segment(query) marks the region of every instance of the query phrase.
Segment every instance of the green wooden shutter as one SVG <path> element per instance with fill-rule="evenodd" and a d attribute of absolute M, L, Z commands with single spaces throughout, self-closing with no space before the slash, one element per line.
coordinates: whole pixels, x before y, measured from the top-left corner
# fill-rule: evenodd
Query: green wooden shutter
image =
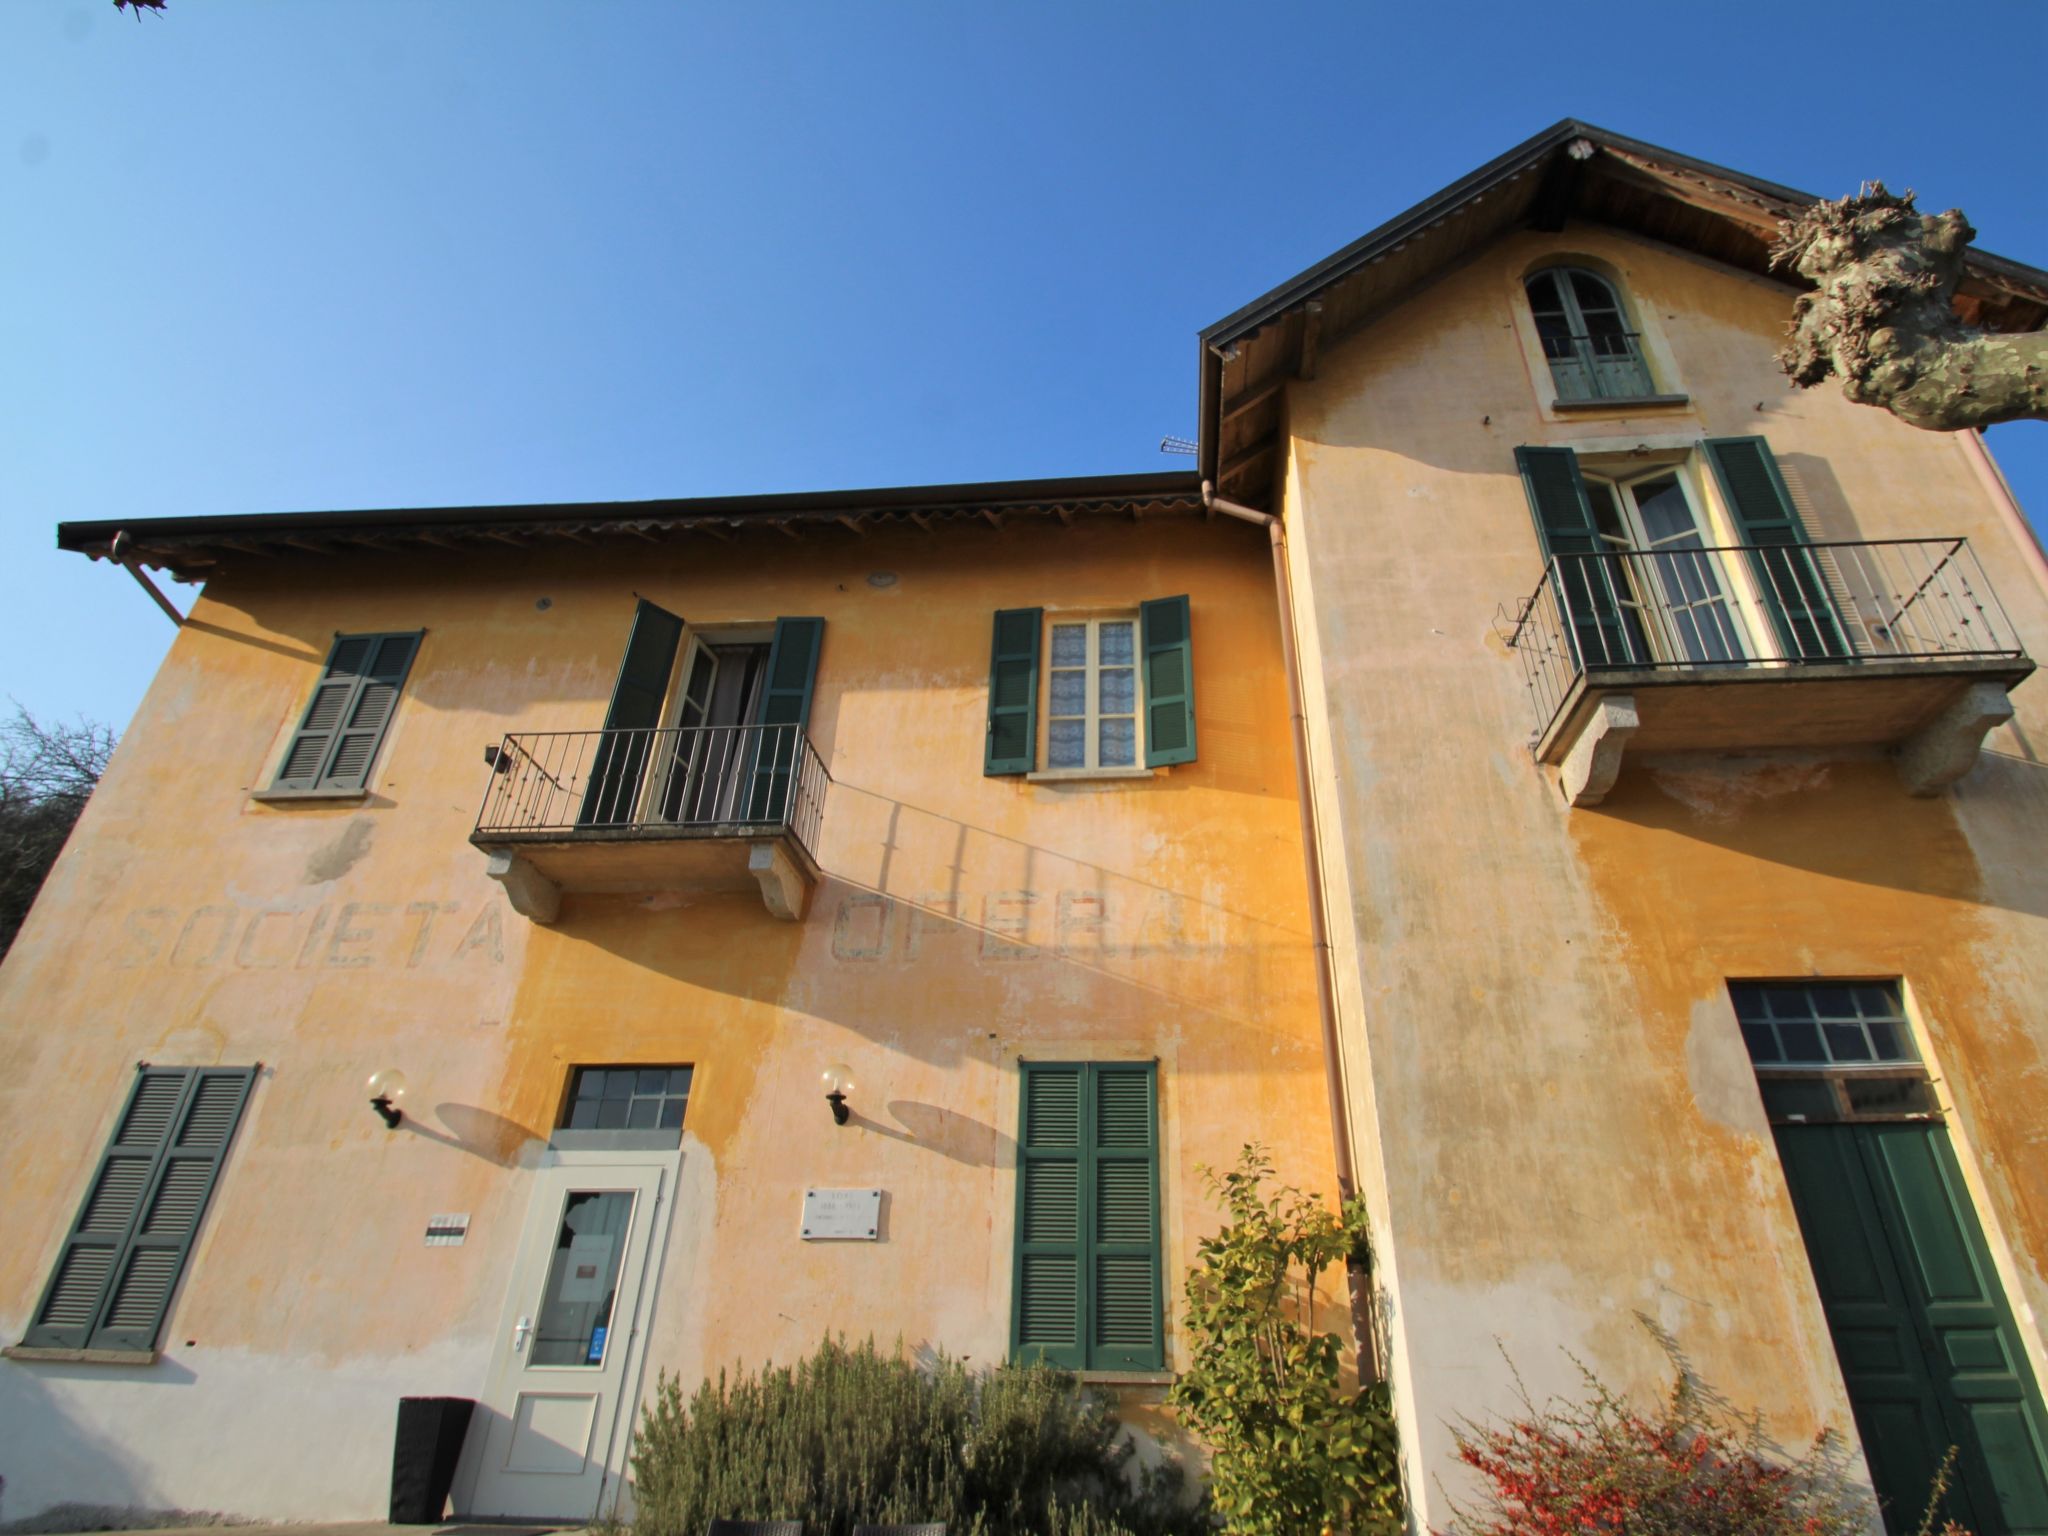
<path fill-rule="evenodd" d="M 1762 600 L 1786 657 L 1799 660 L 1832 661 L 1851 659 L 1853 654 L 1802 520 L 1790 496 L 1776 460 L 1763 436 L 1707 439 L 1703 446 L 1743 543 L 1765 547 L 1753 550 L 1747 558 Z"/>
<path fill-rule="evenodd" d="M 143 1067 L 138 1072 L 128 1100 L 23 1342 L 34 1346 L 144 1350 L 155 1348 L 166 1310 L 183 1269 L 254 1078 L 254 1068 L 179 1069 Z"/>
<path fill-rule="evenodd" d="M 1157 1370 L 1163 1368 L 1162 1293 L 1155 1088 L 1157 1071 L 1152 1063 L 1098 1064 L 1089 1069 L 1091 1125 L 1087 1271 L 1088 1362 L 1089 1368 Z"/>
<path fill-rule="evenodd" d="M 988 700 L 984 773 L 988 776 L 1027 774 L 1035 768 L 1038 676 L 1043 615 L 1042 608 L 999 610 L 994 617 Z"/>
<path fill-rule="evenodd" d="M 579 823 L 585 825 L 630 824 L 636 812 L 641 783 L 651 751 L 651 732 L 659 723 L 684 626 L 683 619 L 642 599 L 638 603 L 599 742 L 592 757 Z"/>
<path fill-rule="evenodd" d="M 1186 595 L 1144 602 L 1141 606 L 1141 636 L 1146 717 L 1146 765 L 1152 767 L 1193 762 L 1197 756 L 1189 599 Z"/>
<path fill-rule="evenodd" d="M 406 634 L 336 635 L 320 679 L 273 782 L 273 790 L 360 790 L 395 708 L 395 704 L 424 631 Z"/>
<path fill-rule="evenodd" d="M 420 641 L 418 633 L 375 637 L 359 679 L 355 694 L 336 734 L 334 750 L 324 778 L 323 788 L 361 789 L 394 712 L 397 700 Z"/>
<path fill-rule="evenodd" d="M 808 722 L 825 621 L 815 617 L 777 618 L 756 724 L 780 728 L 761 731 L 753 750 L 752 782 L 748 802 L 748 821 L 765 823 L 782 821 L 788 808 L 790 781 L 798 760 L 802 738 Z"/>
<path fill-rule="evenodd" d="M 1163 1368 L 1163 1268 L 1161 1258 L 1155 1065 L 1151 1063 L 1056 1064 L 1024 1063 L 1019 1148 L 1017 1237 L 1014 1276 L 1013 1354 L 1075 1368 L 1151 1370 Z"/>
<path fill-rule="evenodd" d="M 1017 1359 L 1039 1358 L 1069 1368 L 1080 1369 L 1086 1362 L 1083 1310 L 1084 1067 L 1023 1063 L 1019 1155 L 1012 1351 Z"/>
<path fill-rule="evenodd" d="M 1648 663 L 1649 657 L 1633 657 L 1617 593 L 1626 578 L 1600 536 L 1575 452 L 1571 449 L 1522 446 L 1514 452 L 1546 561 L 1555 562 L 1558 601 L 1568 612 L 1568 638 L 1581 667 L 1628 665 L 1633 659 Z"/>

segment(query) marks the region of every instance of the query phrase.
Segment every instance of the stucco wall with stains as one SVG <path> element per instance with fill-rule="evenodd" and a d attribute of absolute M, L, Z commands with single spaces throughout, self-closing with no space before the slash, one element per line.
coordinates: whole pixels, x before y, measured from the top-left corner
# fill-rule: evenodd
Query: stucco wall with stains
<path fill-rule="evenodd" d="M 1598 227 L 1502 240 L 1325 353 L 1317 378 L 1289 385 L 1285 496 L 1338 965 L 1346 1070 L 1365 1184 L 1380 1224 L 1394 1362 L 1415 1493 L 1428 1520 L 1459 1487 L 1448 1422 L 1514 1409 L 1513 1365 L 1536 1396 L 1578 1389 L 1575 1356 L 1619 1388 L 1653 1394 L 1668 1385 L 1674 1357 L 1794 1447 L 1824 1427 L 1855 1434 L 1795 1217 L 1725 986 L 1729 977 L 1900 977 L 2038 1375 L 2048 1284 L 2048 897 L 2048 683 L 2020 684 L 2014 724 L 1991 734 L 1976 770 L 1944 797 L 1910 799 L 1880 754 L 1632 761 L 1603 805 L 1572 811 L 1527 750 L 1535 715 L 1502 622 L 1536 586 L 1543 561 L 1513 455 L 1521 443 L 1614 452 L 1725 435 L 1765 434 L 1815 539 L 1967 535 L 2033 656 L 2048 654 L 2048 605 L 2038 552 L 1990 496 L 1963 443 L 1845 403 L 1832 387 L 1793 393 L 1770 360 L 1792 303 L 1786 288 Z M 1530 269 L 1574 258 L 1617 276 L 1634 308 L 1659 386 L 1688 402 L 1649 410 L 1559 414 L 1520 291 Z"/>
<path fill-rule="evenodd" d="M 932 534 L 759 536 L 622 549 L 247 564 L 208 584 L 0 976 L 0 1159 L 12 1170 L 0 1254 L 0 1333 L 21 1337 L 138 1061 L 264 1065 L 152 1366 L 0 1362 L 0 1519 L 64 1501 L 300 1518 L 377 1517 L 387 1493 L 393 1407 L 400 1393 L 478 1395 L 491 1357 L 534 1163 L 576 1063 L 691 1063 L 684 1178 L 647 1359 L 691 1383 L 726 1363 L 790 1359 L 829 1331 L 996 1361 L 1008 1348 L 1018 1059 L 1158 1059 L 1170 1362 L 1180 1274 L 1213 1216 L 1196 1172 L 1264 1139 L 1293 1183 L 1334 1187 L 1273 593 L 1264 539 L 1230 523 L 1079 521 L 1074 525 L 942 526 Z M 818 855 L 825 874 L 802 923 L 774 921 L 757 896 L 567 896 L 559 923 L 539 928 L 512 912 L 468 840 L 489 773 L 481 752 L 506 732 L 599 727 L 639 595 L 702 627 L 820 614 L 826 622 L 810 732 L 833 776 Z M 1190 594 L 1200 758 L 1146 779 L 1054 785 L 982 776 L 991 616 L 1000 607 L 1118 608 Z M 259 803 L 333 634 L 425 628 L 425 638 L 361 804 Z M 797 1232 L 802 1189 L 818 1184 L 887 1190 L 881 1241 L 805 1246 Z M 406 1123 L 388 1132 L 362 1100 L 365 1076 L 386 1065 L 410 1077 Z M 849 1126 L 833 1126 L 816 1083 L 835 1059 L 858 1077 Z M 470 1213 L 462 1246 L 425 1246 L 428 1215 Z"/>

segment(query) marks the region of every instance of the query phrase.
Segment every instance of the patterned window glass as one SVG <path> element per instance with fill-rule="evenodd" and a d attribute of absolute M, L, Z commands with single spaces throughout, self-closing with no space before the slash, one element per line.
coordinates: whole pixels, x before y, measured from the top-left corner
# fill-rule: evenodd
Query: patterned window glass
<path fill-rule="evenodd" d="M 577 1068 L 562 1126 L 569 1129 L 674 1129 L 682 1126 L 692 1073 L 691 1067 L 614 1066 Z"/>
<path fill-rule="evenodd" d="M 1046 767 L 1051 770 L 1132 767 L 1138 763 L 1136 656 L 1137 621 L 1130 617 L 1054 620 L 1050 624 Z"/>
<path fill-rule="evenodd" d="M 1731 982 L 1730 992 L 1752 1062 L 1756 1065 L 1814 1067 L 1917 1062 L 1897 983 L 1845 982 L 1790 984 Z"/>

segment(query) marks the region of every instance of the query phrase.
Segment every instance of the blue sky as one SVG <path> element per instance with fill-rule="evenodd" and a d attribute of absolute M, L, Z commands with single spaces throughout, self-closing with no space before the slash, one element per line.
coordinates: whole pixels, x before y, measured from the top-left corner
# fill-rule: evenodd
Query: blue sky
<path fill-rule="evenodd" d="M 1195 331 L 1509 146 L 1567 114 L 1828 196 L 1875 176 L 1968 212 L 1988 250 L 2048 266 L 2038 73 L 2048 36 L 2041 0 L 1978 0 L 1966 51 L 1920 3 L 1786 4 L 1138 4 L 678 4 L 658 0 L 180 0 L 137 23 L 102 0 L 10 0 L 0 11 L 0 552 L 15 580 L 0 613 L 0 689 L 41 714 L 126 722 L 161 658 L 172 628 L 123 574 L 53 550 L 59 519 L 729 493 L 1185 467 L 1156 453 L 1159 435 L 1194 430 Z M 2048 424 L 2021 423 L 1991 436 L 2025 506 L 2048 509 Z"/>

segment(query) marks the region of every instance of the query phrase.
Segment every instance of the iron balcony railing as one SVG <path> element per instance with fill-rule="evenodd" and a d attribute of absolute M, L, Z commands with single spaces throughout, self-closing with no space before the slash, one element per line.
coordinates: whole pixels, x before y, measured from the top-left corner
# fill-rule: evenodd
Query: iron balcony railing
<path fill-rule="evenodd" d="M 493 771 L 476 827 L 477 837 L 616 838 L 675 836 L 748 836 L 789 831 L 813 859 L 830 775 L 800 726 L 791 724 L 511 734 L 494 750 Z"/>
<path fill-rule="evenodd" d="M 1555 556 L 1513 620 L 1509 643 L 1520 657 L 1537 718 L 1537 738 L 1546 732 L 1582 674 L 1631 669 L 1694 669 L 1703 672 L 1810 665 L 2025 657 L 2024 648 L 1965 538 L 1948 538 L 1598 551 Z"/>

